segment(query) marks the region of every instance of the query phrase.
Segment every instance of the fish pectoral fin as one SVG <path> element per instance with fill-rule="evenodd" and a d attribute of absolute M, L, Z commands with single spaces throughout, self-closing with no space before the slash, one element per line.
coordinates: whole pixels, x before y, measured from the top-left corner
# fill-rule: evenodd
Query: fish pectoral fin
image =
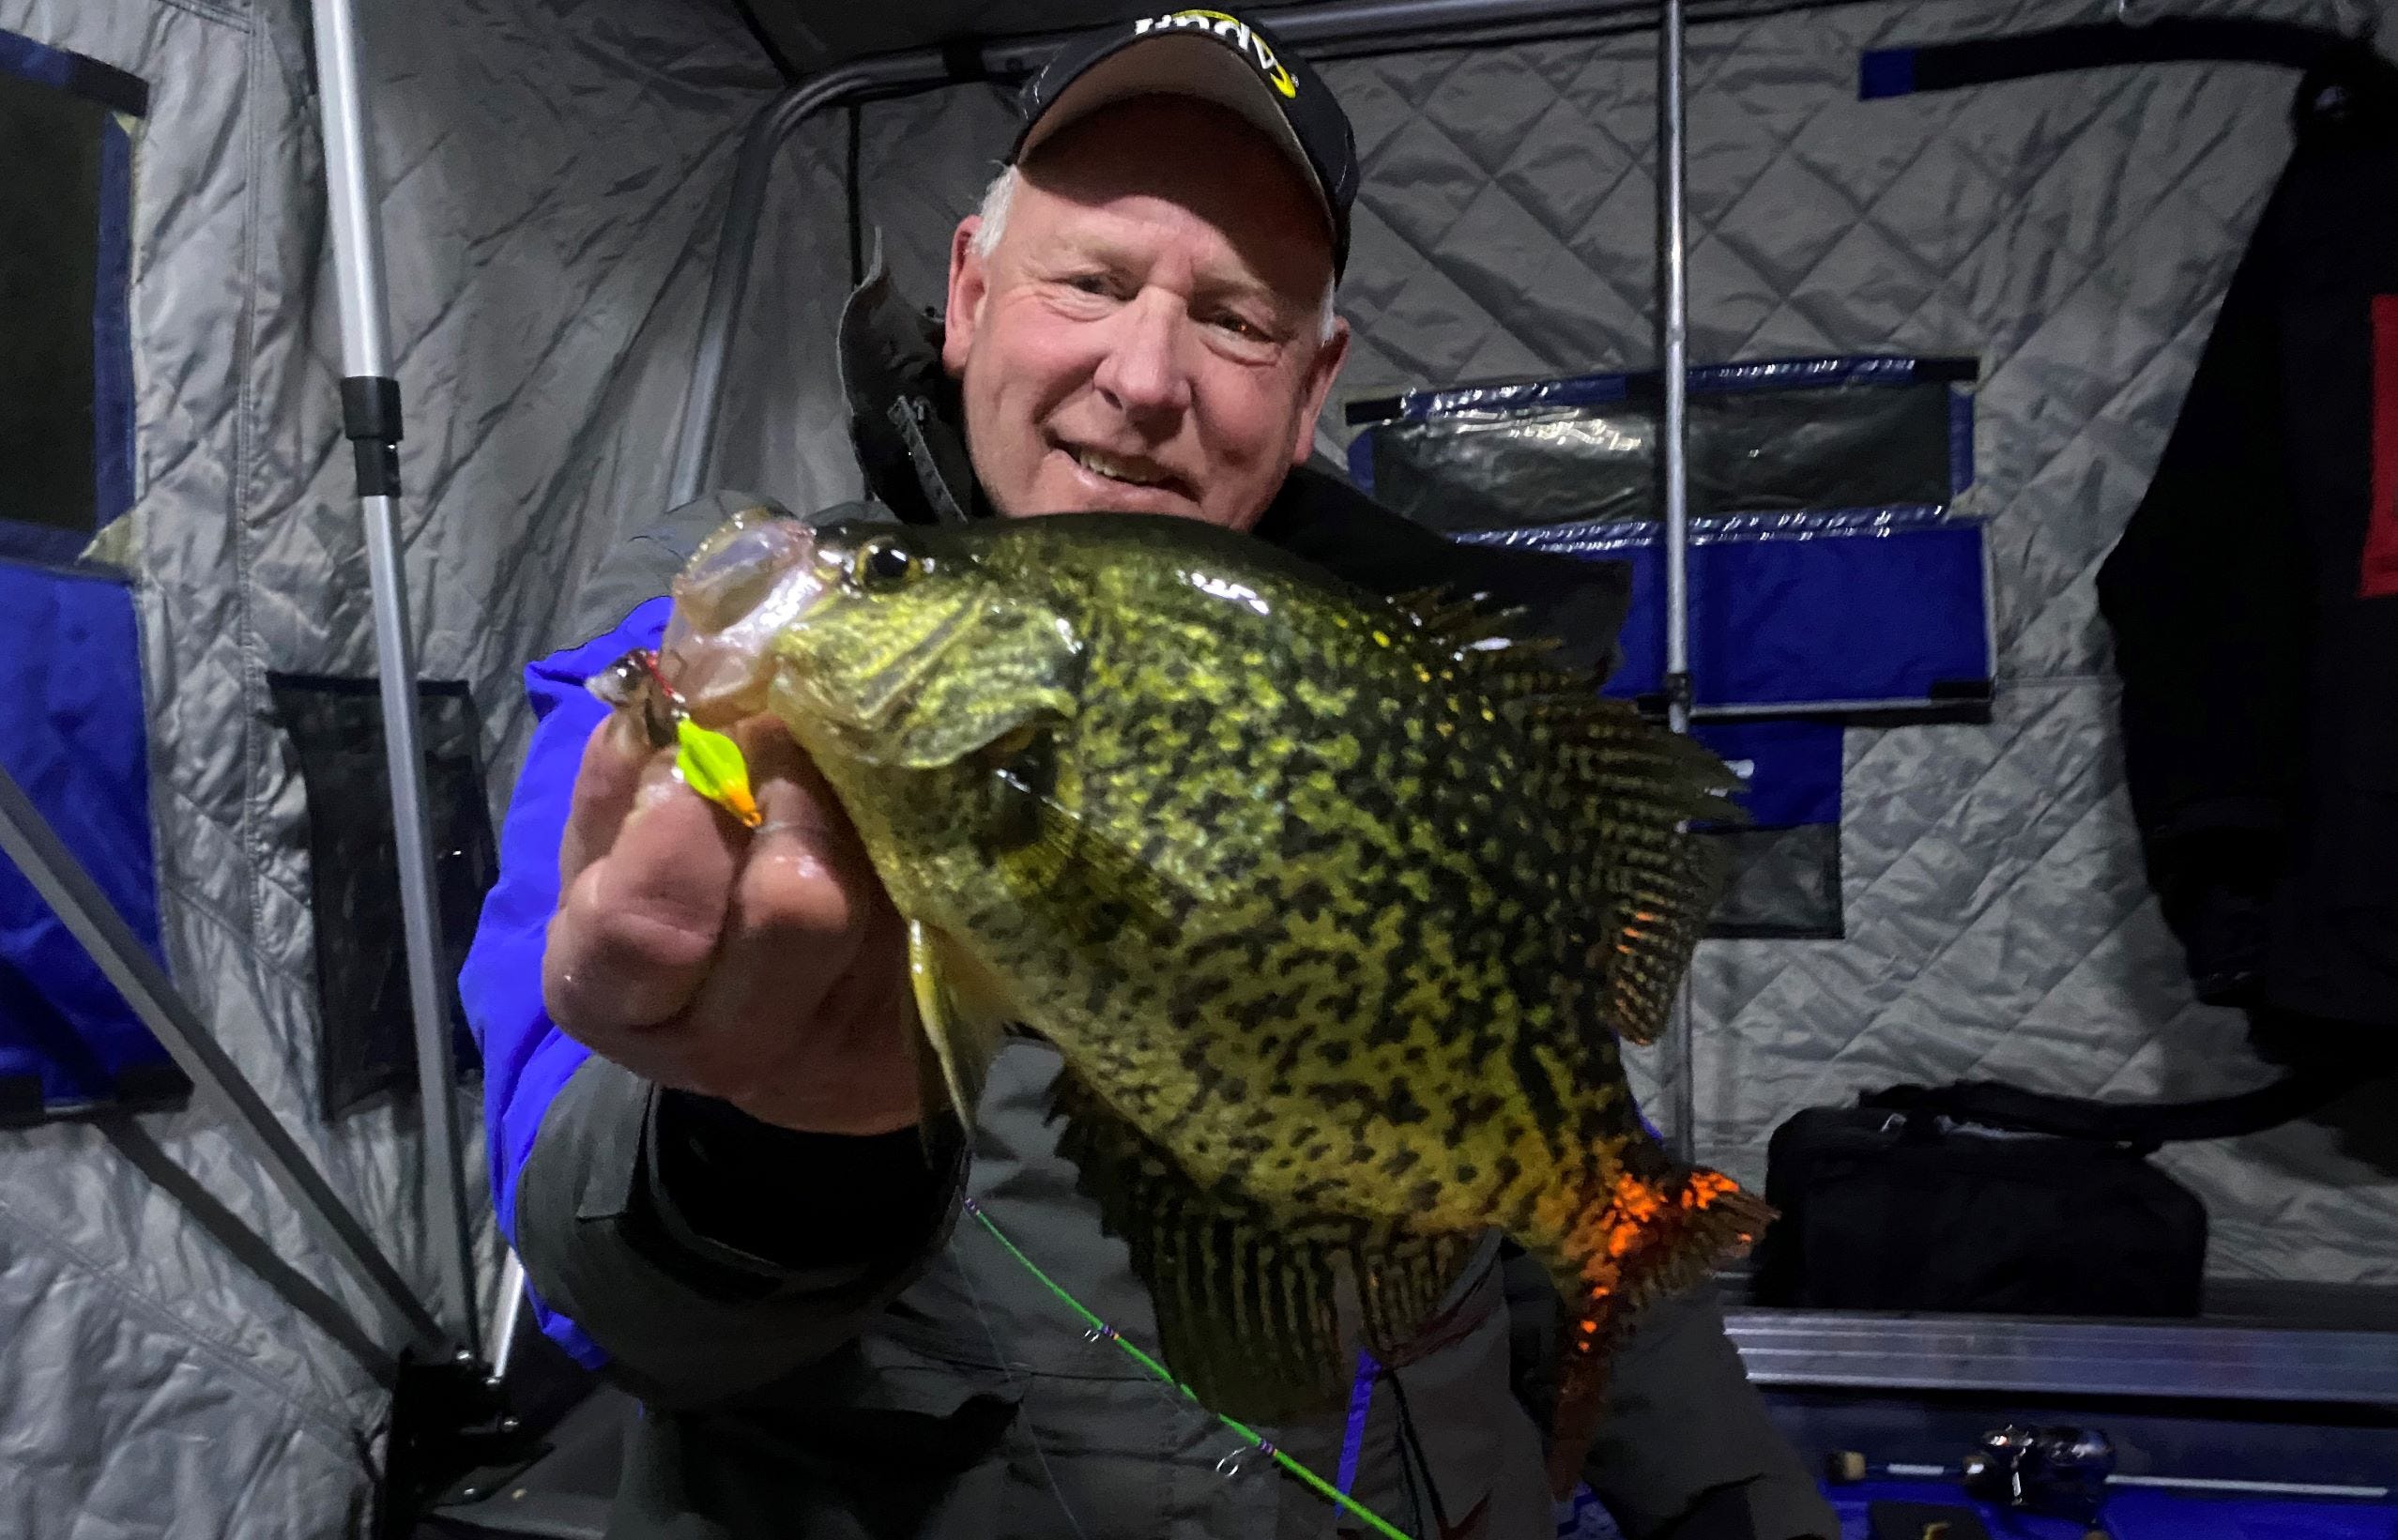
<path fill-rule="evenodd" d="M 1020 816 L 1012 817 L 1014 843 L 998 853 L 998 863 L 1012 890 L 1050 894 L 1053 912 L 1077 914 L 1091 933 L 1084 939 L 1103 945 L 1128 927 L 1159 939 L 1179 935 L 1204 898 L 1123 849 L 1046 788 L 1022 780 L 1008 780 L 1019 801 Z"/>
<path fill-rule="evenodd" d="M 909 979 L 919 1029 L 917 1057 L 920 1097 L 928 1115 L 943 1103 L 954 1110 L 970 1136 L 992 1060 L 996 1057 L 1010 1014 L 996 980 L 942 931 L 912 918 L 908 921 Z"/>

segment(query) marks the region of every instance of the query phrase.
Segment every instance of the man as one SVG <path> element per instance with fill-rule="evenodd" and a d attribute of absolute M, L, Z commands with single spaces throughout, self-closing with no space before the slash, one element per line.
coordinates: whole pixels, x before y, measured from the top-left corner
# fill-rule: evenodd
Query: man
<path fill-rule="evenodd" d="M 595 577 L 583 604 L 603 634 L 529 671 L 539 724 L 504 837 L 503 870 L 462 983 L 485 1047 L 497 1206 L 555 1334 L 638 1394 L 616 1536 L 1259 1536 L 1364 1532 L 1293 1481 L 1218 1471 L 1239 1443 L 1218 1422 L 1150 1380 L 976 1228 L 950 1229 L 962 1186 L 1070 1292 L 1137 1342 L 1154 1329 L 1120 1243 L 1103 1236 L 1043 1113 L 1058 1058 L 1044 1044 L 1012 1041 L 994 1067 L 970 1161 L 947 1117 L 920 1132 L 899 924 L 821 781 L 775 724 L 741 727 L 765 821 L 749 833 L 674 781 L 664 759 L 577 688 L 625 648 L 657 639 L 675 561 L 741 498 L 684 509 Z M 945 330 L 930 334 L 871 282 L 844 316 L 841 352 L 871 504 L 826 516 L 1018 516 L 1080 509 L 1156 511 L 1246 529 L 1387 592 L 1449 582 L 1520 599 L 1604 652 L 1622 612 L 1620 578 L 1605 568 L 1448 545 L 1303 465 L 1349 338 L 1330 301 L 1346 249 L 1355 167 L 1347 122 L 1319 80 L 1253 27 L 1204 11 L 1116 30 L 1061 58 L 1027 87 L 1027 124 L 1006 171 L 954 238 Z M 1275 1442 L 1412 1533 L 1532 1539 L 1555 1532 L 1535 1425 L 1513 1392 L 1510 1347 L 1541 1315 L 1510 1316 L 1495 1244 L 1467 1271 L 1404 1369 L 1360 1378 L 1357 1417 L 1275 1430 Z M 1627 1348 L 1589 1478 L 1635 1536 L 1787 1538 L 1838 1532 L 1810 1483 L 1771 1429 L 1706 1300 L 1661 1305 Z"/>

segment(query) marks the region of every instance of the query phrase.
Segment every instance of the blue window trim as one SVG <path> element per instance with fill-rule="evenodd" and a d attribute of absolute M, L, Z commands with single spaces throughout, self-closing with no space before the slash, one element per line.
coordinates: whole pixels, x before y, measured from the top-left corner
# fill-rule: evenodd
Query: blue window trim
<path fill-rule="evenodd" d="M 101 527 L 131 508 L 135 490 L 135 409 L 130 315 L 131 138 L 122 120 L 114 115 L 103 125 L 93 326 L 95 400 L 94 404 L 95 522 Z"/>

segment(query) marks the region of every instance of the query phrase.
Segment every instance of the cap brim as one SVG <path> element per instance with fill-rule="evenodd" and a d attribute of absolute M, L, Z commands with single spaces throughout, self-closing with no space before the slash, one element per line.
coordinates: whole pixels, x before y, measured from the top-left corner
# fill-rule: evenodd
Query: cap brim
<path fill-rule="evenodd" d="M 1020 162 L 1048 138 L 1079 120 L 1115 103 L 1149 96 L 1182 96 L 1208 101 L 1233 111 L 1269 137 L 1299 171 L 1331 220 L 1331 201 L 1274 90 L 1246 60 L 1215 40 L 1185 34 L 1161 33 L 1139 37 L 1084 69 L 1022 132 L 1015 157 Z"/>

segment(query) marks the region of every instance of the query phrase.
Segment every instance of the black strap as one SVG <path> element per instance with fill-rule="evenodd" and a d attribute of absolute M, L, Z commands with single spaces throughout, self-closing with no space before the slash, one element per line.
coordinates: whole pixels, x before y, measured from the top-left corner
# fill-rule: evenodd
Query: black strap
<path fill-rule="evenodd" d="M 2099 23 L 1917 47 L 1869 51 L 1860 60 L 1860 95 L 1871 99 L 2016 80 L 2078 69 L 2151 63 L 2213 61 L 2275 64 L 2303 70 L 2371 53 L 2369 47 L 2333 30 L 2293 23 L 2226 19 L 2222 20 L 2161 20 L 2146 24 Z"/>
<path fill-rule="evenodd" d="M 2325 1106 L 2357 1083 L 2354 1076 L 2317 1068 L 2299 1069 L 2262 1088 L 2229 1096 L 2180 1103 L 2126 1103 L 2039 1093 L 1996 1082 L 1964 1081 L 1940 1087 L 1903 1085 L 1860 1096 L 1860 1106 L 1947 1117 L 1991 1128 L 2153 1148 L 2161 1143 L 2230 1137 L 2270 1129 Z"/>
<path fill-rule="evenodd" d="M 952 84 L 966 84 L 993 78 L 985 53 L 985 39 L 977 37 L 969 36 L 945 39 L 939 45 L 944 73 Z"/>

